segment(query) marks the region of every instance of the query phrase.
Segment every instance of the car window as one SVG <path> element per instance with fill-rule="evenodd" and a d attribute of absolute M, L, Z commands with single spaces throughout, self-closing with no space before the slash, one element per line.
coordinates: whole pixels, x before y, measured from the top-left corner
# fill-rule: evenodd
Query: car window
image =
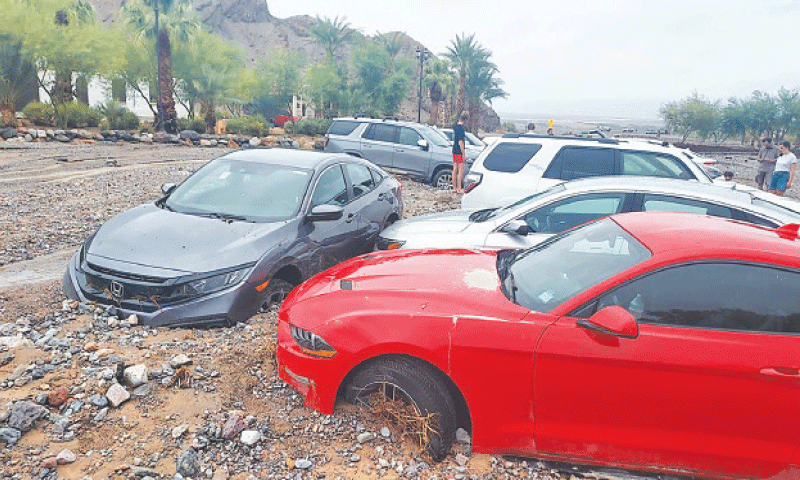
<path fill-rule="evenodd" d="M 695 177 L 689 169 L 680 161 L 676 158 L 670 155 L 653 152 L 645 152 L 620 150 L 622 159 L 621 174 L 626 175 L 655 176 L 660 177 L 686 179 L 695 179 Z"/>
<path fill-rule="evenodd" d="M 501 280 L 502 291 L 510 300 L 526 308 L 541 312 L 549 312 L 569 298 L 649 258 L 651 254 L 646 248 L 611 219 L 602 219 L 565 232 L 526 250 L 516 252 L 508 251 L 498 253 L 498 274 Z"/>
<path fill-rule="evenodd" d="M 386 142 L 396 142 L 398 127 L 379 123 L 373 123 L 368 126 L 363 136 L 368 139 Z"/>
<path fill-rule="evenodd" d="M 561 149 L 551 163 L 544 175 L 545 178 L 558 178 L 566 180 L 595 176 L 613 175 L 617 172 L 614 167 L 614 150 L 606 148 L 580 147 L 567 146 Z"/>
<path fill-rule="evenodd" d="M 343 206 L 348 202 L 348 195 L 344 177 L 340 164 L 328 169 L 321 175 L 312 195 L 311 208 L 320 205 L 326 204 Z"/>
<path fill-rule="evenodd" d="M 761 226 L 769 228 L 775 228 L 779 226 L 779 224 L 769 219 L 746 212 L 741 212 L 745 221 Z"/>
<path fill-rule="evenodd" d="M 374 183 L 377 185 L 381 183 L 385 177 L 385 175 L 378 171 L 374 169 L 370 168 L 370 172 L 373 178 Z"/>
<path fill-rule="evenodd" d="M 416 127 L 425 139 L 426 139 L 432 144 L 436 145 L 440 147 L 448 147 L 451 145 L 451 141 L 441 132 L 437 129 L 431 128 L 425 125 L 417 125 Z"/>
<path fill-rule="evenodd" d="M 465 132 L 465 137 L 469 142 L 471 145 L 480 147 L 484 147 L 485 143 L 476 136 L 470 132 Z"/>
<path fill-rule="evenodd" d="M 358 164 L 353 164 L 347 163 L 346 167 L 352 186 L 354 198 L 358 198 L 373 190 L 376 186 L 372 176 L 368 167 Z"/>
<path fill-rule="evenodd" d="M 422 136 L 412 129 L 405 127 L 401 127 L 399 135 L 399 143 L 405 145 L 413 146 L 417 146 L 418 141 L 422 139 Z"/>
<path fill-rule="evenodd" d="M 494 171 L 512 173 L 519 172 L 536 154 L 542 148 L 541 144 L 507 142 L 503 142 L 496 145 L 488 154 L 484 159 L 483 165 L 487 170 Z"/>
<path fill-rule="evenodd" d="M 352 121 L 347 121 L 337 120 L 332 123 L 328 130 L 327 134 L 340 135 L 348 135 L 353 132 L 360 122 Z"/>
<path fill-rule="evenodd" d="M 707 202 L 697 200 L 674 197 L 665 195 L 645 194 L 643 201 L 642 210 L 648 212 L 672 212 L 691 213 L 721 217 L 726 218 L 733 218 L 732 210 L 727 207 Z"/>
<path fill-rule="evenodd" d="M 562 200 L 535 210 L 524 216 L 524 220 L 535 232 L 544 233 L 558 233 L 586 222 L 602 217 L 622 212 L 625 197 L 625 193 L 597 193 L 577 196 Z"/>
<path fill-rule="evenodd" d="M 675 266 L 634 280 L 600 297 L 596 309 L 609 305 L 619 305 L 626 309 L 642 323 L 714 329 L 783 333 L 800 333 L 800 298 L 795 291 L 800 279 L 800 273 L 770 266 L 734 263 L 718 263 L 710 262 Z"/>

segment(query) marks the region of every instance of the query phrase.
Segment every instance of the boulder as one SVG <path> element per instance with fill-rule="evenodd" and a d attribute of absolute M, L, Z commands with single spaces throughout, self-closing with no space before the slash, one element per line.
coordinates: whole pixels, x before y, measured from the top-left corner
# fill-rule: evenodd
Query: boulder
<path fill-rule="evenodd" d="M 121 384 L 115 383 L 110 387 L 106 393 L 107 398 L 113 407 L 117 407 L 126 401 L 130 398 L 130 394 Z"/>

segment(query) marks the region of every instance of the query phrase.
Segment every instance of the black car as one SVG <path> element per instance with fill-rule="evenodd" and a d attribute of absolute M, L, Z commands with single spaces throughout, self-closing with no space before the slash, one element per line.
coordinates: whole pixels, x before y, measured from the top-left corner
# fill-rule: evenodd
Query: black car
<path fill-rule="evenodd" d="M 90 236 L 70 261 L 61 287 L 69 298 L 117 307 L 119 315 L 137 314 L 141 323 L 160 326 L 195 325 L 231 325 L 279 303 L 302 280 L 341 261 L 372 250 L 380 230 L 402 217 L 401 183 L 368 161 L 347 155 L 276 149 L 241 150 L 210 161 L 178 186 L 162 185 L 163 198 L 126 211 L 108 221 Z"/>

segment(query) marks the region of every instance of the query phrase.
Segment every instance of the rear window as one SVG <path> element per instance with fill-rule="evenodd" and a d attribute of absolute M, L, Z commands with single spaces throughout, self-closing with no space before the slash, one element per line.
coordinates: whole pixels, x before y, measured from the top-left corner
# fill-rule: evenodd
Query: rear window
<path fill-rule="evenodd" d="M 493 171 L 512 173 L 519 172 L 541 148 L 542 144 L 504 142 L 497 145 L 493 150 L 488 153 L 483 162 L 484 167 L 488 170 Z"/>
<path fill-rule="evenodd" d="M 544 178 L 551 178 L 567 180 L 596 176 L 615 175 L 614 160 L 614 150 L 606 148 L 584 147 L 577 147 L 567 146 L 560 150 L 544 174 Z"/>
<path fill-rule="evenodd" d="M 349 135 L 359 124 L 359 122 L 351 121 L 334 121 L 329 128 L 327 133 L 330 135 Z"/>

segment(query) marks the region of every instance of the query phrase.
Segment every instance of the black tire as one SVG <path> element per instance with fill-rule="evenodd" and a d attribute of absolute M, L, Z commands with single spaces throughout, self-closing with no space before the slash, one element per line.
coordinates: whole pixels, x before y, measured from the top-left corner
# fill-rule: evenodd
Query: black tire
<path fill-rule="evenodd" d="M 258 313 L 264 313 L 276 310 L 280 307 L 287 295 L 291 292 L 294 287 L 291 283 L 281 279 L 273 278 L 267 287 L 262 293 Z"/>
<path fill-rule="evenodd" d="M 439 189 L 445 190 L 449 190 L 453 188 L 452 177 L 452 169 L 444 168 L 440 168 L 433 176 L 431 184 L 435 187 Z"/>
<path fill-rule="evenodd" d="M 390 399 L 401 399 L 414 405 L 420 415 L 433 414 L 433 426 L 436 431 L 428 436 L 428 452 L 434 461 L 439 462 L 446 458 L 454 440 L 457 424 L 454 402 L 447 388 L 439 378 L 438 374 L 428 365 L 418 360 L 401 358 L 379 359 L 360 369 L 349 382 L 345 391 L 345 397 L 347 401 L 356 405 L 365 403 L 363 399 L 375 392 L 381 391 Z"/>

